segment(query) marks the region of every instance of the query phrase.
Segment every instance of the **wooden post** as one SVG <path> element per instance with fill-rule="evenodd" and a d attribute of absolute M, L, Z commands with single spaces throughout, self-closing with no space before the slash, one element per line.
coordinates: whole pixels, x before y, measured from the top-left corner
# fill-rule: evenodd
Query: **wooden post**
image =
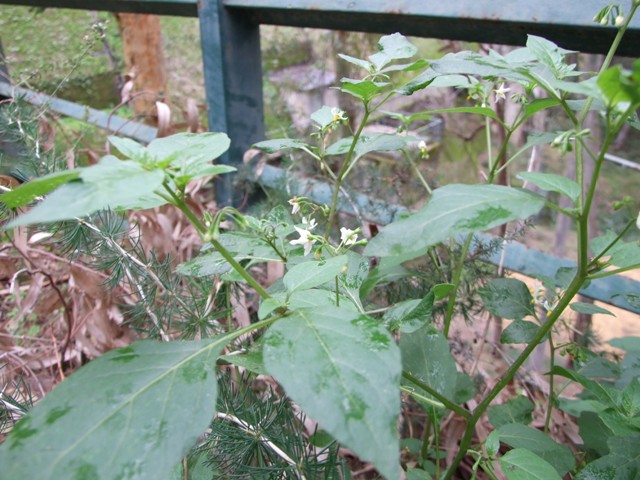
<path fill-rule="evenodd" d="M 153 123 L 157 120 L 155 109 L 157 100 L 163 100 L 166 94 L 167 78 L 163 49 L 163 42 L 159 17 L 155 15 L 141 14 L 117 13 L 116 15 L 121 33 L 127 74 L 131 76 L 134 82 L 132 105 L 135 112 L 140 115 L 147 117 L 154 116 Z"/>

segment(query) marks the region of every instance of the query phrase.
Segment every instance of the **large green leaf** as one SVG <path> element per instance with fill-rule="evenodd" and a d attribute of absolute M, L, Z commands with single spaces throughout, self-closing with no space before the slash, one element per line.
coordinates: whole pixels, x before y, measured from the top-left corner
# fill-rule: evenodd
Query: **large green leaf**
<path fill-rule="evenodd" d="M 508 187 L 493 185 L 449 185 L 435 190 L 432 197 L 425 207 L 413 215 L 390 224 L 371 240 L 365 250 L 365 255 L 378 256 L 397 256 L 405 260 L 415 258 L 423 254 L 427 248 L 458 234 L 475 232 L 492 228 L 513 220 L 526 218 L 537 213 L 544 204 L 544 199 L 530 192 Z"/>
<path fill-rule="evenodd" d="M 296 290 L 310 289 L 321 285 L 337 277 L 347 265 L 349 258 L 345 255 L 341 255 L 327 260 L 317 261 L 314 260 L 301 263 L 292 267 L 283 277 L 283 281 L 288 291 L 292 292 Z"/>
<path fill-rule="evenodd" d="M 107 353 L 73 374 L 36 405 L 27 416 L 18 423 L 0 449 L 0 462 L 3 478 L 48 480 L 91 479 L 166 478 L 171 470 L 205 430 L 213 415 L 216 403 L 217 387 L 215 366 L 217 355 L 228 339 L 221 337 L 213 340 L 163 343 L 146 340 Z"/>
<path fill-rule="evenodd" d="M 369 56 L 369 59 L 374 66 L 379 71 L 392 61 L 397 60 L 410 58 L 418 52 L 417 48 L 412 44 L 402 35 L 398 33 L 395 33 L 391 35 L 383 36 L 378 43 L 379 52 Z"/>
<path fill-rule="evenodd" d="M 517 175 L 522 179 L 529 182 L 546 191 L 552 191 L 560 193 L 570 198 L 575 204 L 581 193 L 581 190 L 578 184 L 574 181 L 568 178 L 556 174 L 533 172 L 524 172 Z"/>
<path fill-rule="evenodd" d="M 185 168 L 193 168 L 197 164 L 207 163 L 217 158 L 227 151 L 230 145 L 230 138 L 224 133 L 208 132 L 206 133 L 181 133 L 174 135 L 153 140 L 147 147 L 148 152 L 151 153 L 159 164 L 164 164 L 168 162 L 173 166 L 180 169 Z"/>
<path fill-rule="evenodd" d="M 503 425 L 513 423 L 518 423 L 526 425 L 532 423 L 532 413 L 534 409 L 534 405 L 527 397 L 519 396 L 508 400 L 505 404 L 492 406 L 488 411 L 489 421 L 495 428 L 499 428 Z"/>
<path fill-rule="evenodd" d="M 492 280 L 479 292 L 487 310 L 496 316 L 509 319 L 520 320 L 527 316 L 534 316 L 535 312 L 532 295 L 527 285 L 518 279 L 510 278 L 497 278 Z"/>
<path fill-rule="evenodd" d="M 607 442 L 611 453 L 600 458 L 590 463 L 575 476 L 575 480 L 634 480 L 638 479 L 640 470 L 640 434 L 636 434 L 631 436 L 621 437 L 612 437 Z"/>
<path fill-rule="evenodd" d="M 538 456 L 525 448 L 517 448 L 508 452 L 503 456 L 499 460 L 502 469 L 508 480 L 561 480 L 561 477 L 548 462 Z"/>
<path fill-rule="evenodd" d="M 540 431 L 526 426 L 519 423 L 503 424 L 498 430 L 500 434 L 500 441 L 514 448 L 525 448 L 529 450 L 545 460 L 554 467 L 558 474 L 562 476 L 575 466 L 575 459 L 570 449 L 564 445 L 559 444 Z"/>
<path fill-rule="evenodd" d="M 120 210 L 160 205 L 167 202 L 153 193 L 160 188 L 165 176 L 162 170 L 148 170 L 135 161 L 122 161 L 112 156 L 104 156 L 97 165 L 81 169 L 79 179 L 65 184 L 54 191 L 39 204 L 28 212 L 11 222 L 9 226 L 37 223 L 45 223 L 82 217 L 103 209 L 113 209 Z"/>
<path fill-rule="evenodd" d="M 426 326 L 409 334 L 402 335 L 400 342 L 400 347 L 402 354 L 402 361 L 404 370 L 439 393 L 449 398 L 453 397 L 456 388 L 457 372 L 456 364 L 450 352 L 449 343 L 439 331 L 430 326 Z M 412 384 L 411 387 L 416 389 L 420 394 L 428 397 L 428 394 Z"/>
<path fill-rule="evenodd" d="M 279 321 L 271 327 L 265 335 L 263 356 L 266 368 L 284 387 L 288 395 L 311 417 L 319 421 L 321 426 L 366 461 L 371 461 L 381 474 L 390 479 L 397 479 L 400 473 L 399 458 L 399 446 L 396 423 L 400 410 L 399 384 L 401 365 L 399 350 L 390 335 L 375 320 L 344 309 L 326 307 L 295 310 L 292 315 Z"/>

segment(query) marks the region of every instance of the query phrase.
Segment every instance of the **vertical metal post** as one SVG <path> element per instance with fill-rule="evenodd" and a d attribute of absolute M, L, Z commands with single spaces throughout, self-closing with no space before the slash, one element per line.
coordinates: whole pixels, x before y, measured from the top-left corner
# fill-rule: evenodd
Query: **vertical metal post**
<path fill-rule="evenodd" d="M 218 161 L 227 165 L 241 166 L 244 152 L 254 143 L 264 138 L 262 79 L 260 46 L 259 25 L 249 22 L 240 15 L 225 8 L 222 0 L 200 0 L 199 5 L 199 16 L 208 112 L 209 131 L 227 132 L 231 140 L 230 150 Z M 216 199 L 220 206 L 238 204 L 244 193 L 233 190 L 233 175 L 223 175 L 216 181 Z"/>

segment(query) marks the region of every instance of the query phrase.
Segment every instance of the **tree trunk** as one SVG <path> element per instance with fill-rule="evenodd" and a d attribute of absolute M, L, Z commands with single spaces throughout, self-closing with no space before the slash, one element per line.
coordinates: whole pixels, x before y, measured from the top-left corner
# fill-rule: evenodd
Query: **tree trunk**
<path fill-rule="evenodd" d="M 163 49 L 163 42 L 159 17 L 155 15 L 119 13 L 116 14 L 122 38 L 126 69 L 134 84 L 131 103 L 136 114 L 149 118 L 154 124 L 157 120 L 156 101 L 163 101 L 166 95 L 167 77 Z"/>

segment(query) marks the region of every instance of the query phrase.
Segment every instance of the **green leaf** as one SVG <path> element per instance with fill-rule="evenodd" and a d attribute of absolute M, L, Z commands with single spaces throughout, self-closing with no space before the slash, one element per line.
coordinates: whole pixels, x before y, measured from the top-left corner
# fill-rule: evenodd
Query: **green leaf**
<path fill-rule="evenodd" d="M 369 73 L 372 71 L 373 65 L 369 62 L 365 60 L 356 58 L 345 54 L 338 54 L 339 57 L 344 60 L 363 69 Z"/>
<path fill-rule="evenodd" d="M 395 60 L 406 59 L 415 55 L 418 51 L 416 47 L 412 44 L 402 35 L 398 33 L 395 33 L 391 35 L 383 36 L 378 43 L 379 52 L 376 53 L 368 57 L 371 62 L 375 67 L 379 71 L 389 63 Z"/>
<path fill-rule="evenodd" d="M 148 152 L 153 155 L 158 163 L 162 165 L 168 163 L 181 170 L 187 168 L 191 168 L 196 164 L 208 163 L 225 153 L 228 149 L 230 145 L 230 138 L 224 133 L 208 132 L 206 133 L 181 133 L 153 140 L 147 147 Z"/>
<path fill-rule="evenodd" d="M 410 137 L 393 134 L 375 134 L 371 135 L 362 135 L 358 140 L 354 149 L 354 155 L 352 161 L 356 161 L 366 154 L 375 151 L 396 151 L 400 150 L 406 146 L 407 142 L 413 139 Z M 347 154 L 351 147 L 353 141 L 353 137 L 348 137 L 340 140 L 329 146 L 325 153 L 328 156 Z"/>
<path fill-rule="evenodd" d="M 618 348 L 627 352 L 640 352 L 640 336 L 625 336 L 627 337 L 616 338 L 609 340 L 608 342 L 612 347 Z"/>
<path fill-rule="evenodd" d="M 217 386 L 215 362 L 218 354 L 229 338 L 220 337 L 212 340 L 162 343 L 146 340 L 107 353 L 71 375 L 36 405 L 16 426 L 0 448 L 0 460 L 5 478 L 50 480 L 86 478 L 96 479 L 117 478 L 163 478 L 195 443 L 211 421 L 216 403 Z"/>
<path fill-rule="evenodd" d="M 533 429 L 518 423 L 514 423 L 501 426 L 498 430 L 500 434 L 500 440 L 504 443 L 516 449 L 525 448 L 543 459 L 547 462 L 555 469 L 557 474 L 563 476 L 575 466 L 575 459 L 570 449 L 564 445 L 559 444 L 539 430 Z"/>
<path fill-rule="evenodd" d="M 499 460 L 502 469 L 508 480 L 562 480 L 561 476 L 556 472 L 552 465 L 532 452 L 524 448 L 517 448 L 508 452 L 503 456 Z"/>
<path fill-rule="evenodd" d="M 347 254 L 348 260 L 347 267 L 347 271 L 338 276 L 342 292 L 362 311 L 364 311 L 360 295 L 360 290 L 369 273 L 370 268 L 369 259 L 355 252 L 349 251 Z"/>
<path fill-rule="evenodd" d="M 268 375 L 264 365 L 262 349 L 256 348 L 255 344 L 250 351 L 238 354 L 230 355 L 221 355 L 218 359 L 233 365 L 245 368 L 249 371 L 258 375 Z"/>
<path fill-rule="evenodd" d="M 108 139 L 109 143 L 113 146 L 128 159 L 136 160 L 143 158 L 147 153 L 146 148 L 139 143 L 131 139 L 123 137 L 109 136 Z"/>
<path fill-rule="evenodd" d="M 533 184 L 543 190 L 557 192 L 566 196 L 572 200 L 574 204 L 576 203 L 581 194 L 581 190 L 578 184 L 574 181 L 560 175 L 535 172 L 523 172 L 517 175 L 524 180 Z"/>
<path fill-rule="evenodd" d="M 564 55 L 575 52 L 558 47 L 556 44 L 544 38 L 533 35 L 528 35 L 528 39 L 526 45 L 528 50 L 542 63 L 551 69 L 556 78 L 564 78 L 573 70 L 575 66 L 569 66 L 564 61 Z"/>
<path fill-rule="evenodd" d="M 535 316 L 535 310 L 532 296 L 527 285 L 518 279 L 510 278 L 497 278 L 490 281 L 487 285 L 479 291 L 480 296 L 485 304 L 485 308 L 494 315 L 502 318 L 520 320 L 527 316 Z"/>
<path fill-rule="evenodd" d="M 457 373 L 456 364 L 451 354 L 449 344 L 442 334 L 429 325 L 409 334 L 402 335 L 400 339 L 400 347 L 402 355 L 403 368 L 416 378 L 448 398 L 452 398 L 455 391 Z M 412 388 L 422 395 L 430 397 L 429 394 L 411 383 Z"/>
<path fill-rule="evenodd" d="M 359 316 L 348 310 L 327 307 L 322 309 L 302 309 L 293 311 L 291 315 L 277 322 L 266 332 L 264 343 L 264 359 L 266 368 L 283 386 L 289 396 L 300 405 L 306 414 L 319 421 L 324 429 L 366 461 L 371 461 L 381 474 L 388 478 L 397 478 L 399 474 L 399 445 L 396 426 L 400 408 L 399 384 L 401 369 L 400 354 L 394 341 L 378 322 L 366 316 Z"/>
<path fill-rule="evenodd" d="M 633 267 L 640 264 L 640 242 L 625 242 L 618 240 L 605 254 L 610 257 L 607 262 L 621 268 Z M 591 241 L 591 247 L 595 255 L 600 254 L 616 237 L 615 233 L 609 231 L 603 236 L 595 238 Z"/>
<path fill-rule="evenodd" d="M 597 79 L 597 84 L 600 88 L 609 105 L 615 106 L 621 103 L 637 106 L 640 102 L 640 62 L 634 62 L 633 71 L 628 71 L 617 65 L 606 70 L 599 75 Z M 627 110 L 627 105 L 624 105 L 624 110 Z"/>
<path fill-rule="evenodd" d="M 339 91 L 352 95 L 365 103 L 369 102 L 374 98 L 381 94 L 389 85 L 389 83 L 381 82 L 376 82 L 369 80 L 357 80 L 345 78 L 341 80 L 342 84 Z"/>
<path fill-rule="evenodd" d="M 75 169 L 66 171 L 56 172 L 33 180 L 21 185 L 13 190 L 0 195 L 0 200 L 9 208 L 16 208 L 26 205 L 38 197 L 46 194 L 62 185 L 78 178 L 81 173 L 81 169 Z"/>
<path fill-rule="evenodd" d="M 584 314 L 605 314 L 615 316 L 612 312 L 601 307 L 595 305 L 591 303 L 583 302 L 575 302 L 571 304 L 570 303 L 570 307 L 573 311 Z"/>
<path fill-rule="evenodd" d="M 415 299 L 397 303 L 386 312 L 383 317 L 385 324 L 390 331 L 394 331 L 398 329 L 404 333 L 411 333 L 423 327 L 427 324 L 431 322 L 435 297 L 435 293 L 432 289 L 423 299 L 419 300 Z"/>
<path fill-rule="evenodd" d="M 490 423 L 497 429 L 504 425 L 516 423 L 525 425 L 529 425 L 532 421 L 532 413 L 534 409 L 533 403 L 527 397 L 519 396 L 508 400 L 504 405 L 496 405 L 489 408 L 488 413 Z"/>
<path fill-rule="evenodd" d="M 491 457 L 495 456 L 499 451 L 500 446 L 499 437 L 499 432 L 495 430 L 490 433 L 485 441 L 485 445 L 486 451 L 488 456 Z"/>
<path fill-rule="evenodd" d="M 341 255 L 327 260 L 315 261 L 315 260 L 304 262 L 294 266 L 287 272 L 283 278 L 283 282 L 288 291 L 291 292 L 298 290 L 310 289 L 322 285 L 327 282 L 335 279 L 347 265 L 348 259 L 347 255 Z"/>
<path fill-rule="evenodd" d="M 365 254 L 371 256 L 397 256 L 405 261 L 423 255 L 427 248 L 456 235 L 475 232 L 492 228 L 513 220 L 526 218 L 537 213 L 544 204 L 544 199 L 529 192 L 513 188 L 494 185 L 449 185 L 435 190 L 429 202 L 417 213 L 390 224 L 371 240 L 365 249 Z"/>
<path fill-rule="evenodd" d="M 611 437 L 607 442 L 611 453 L 596 460 L 590 463 L 575 476 L 575 480 L 634 480 L 638 478 L 638 472 L 640 472 L 640 434 L 635 434 L 624 437 Z"/>
<path fill-rule="evenodd" d="M 311 149 L 311 147 L 301 140 L 284 138 L 280 139 L 267 140 L 254 144 L 253 147 L 257 149 L 261 150 L 267 153 L 275 153 L 280 151 L 285 150 L 297 149 L 306 151 Z"/>
<path fill-rule="evenodd" d="M 509 325 L 501 334 L 500 338 L 500 342 L 504 344 L 526 344 L 531 342 L 539 330 L 540 326 L 530 321 L 516 320 Z"/>
<path fill-rule="evenodd" d="M 37 223 L 45 223 L 82 217 L 103 209 L 123 210 L 145 206 L 163 204 L 167 202 L 153 194 L 161 186 L 165 176 L 162 170 L 147 170 L 137 162 L 129 160 L 122 161 L 110 155 L 102 158 L 98 164 L 80 170 L 80 179 L 63 185 L 53 192 L 38 205 L 25 214 L 10 222 L 9 226 L 13 226 Z"/>
<path fill-rule="evenodd" d="M 590 392 L 601 402 L 607 407 L 610 407 L 618 410 L 619 408 L 621 397 L 621 392 L 613 388 L 608 387 L 577 372 L 555 365 L 551 372 L 552 373 L 573 380 L 581 385 Z"/>

